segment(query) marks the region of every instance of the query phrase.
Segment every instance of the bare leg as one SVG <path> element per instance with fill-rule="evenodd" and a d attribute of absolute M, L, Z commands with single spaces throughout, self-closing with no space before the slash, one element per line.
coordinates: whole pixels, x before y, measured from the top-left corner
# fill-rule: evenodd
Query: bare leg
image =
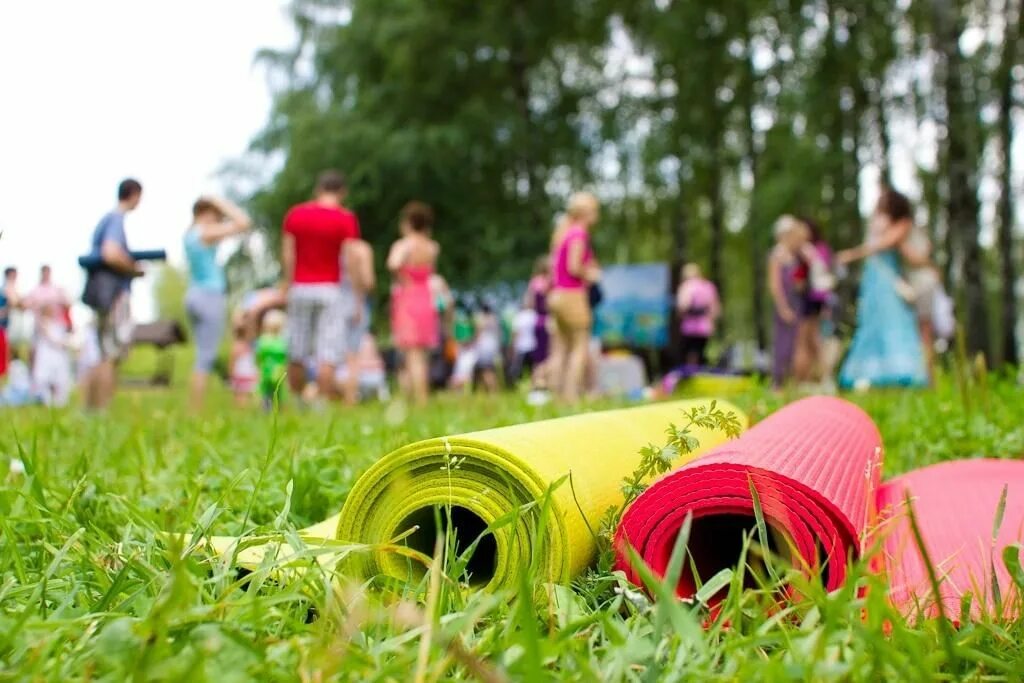
<path fill-rule="evenodd" d="M 567 365 L 568 343 L 558 327 L 551 333 L 551 347 L 545 370 L 549 390 L 561 396 Z"/>
<path fill-rule="evenodd" d="M 802 383 L 807 382 L 810 378 L 810 370 L 811 362 L 808 337 L 810 333 L 807 320 L 801 320 L 797 325 L 795 346 L 793 354 L 792 366 L 792 370 L 794 378 L 797 383 Z"/>
<path fill-rule="evenodd" d="M 809 338 L 810 340 L 811 365 L 810 369 L 812 381 L 821 382 L 824 378 L 823 363 L 822 359 L 823 355 L 823 343 L 820 326 L 816 319 L 814 327 Z"/>
<path fill-rule="evenodd" d="M 290 361 L 288 368 L 288 373 L 289 387 L 293 395 L 301 399 L 304 390 L 307 383 L 307 370 L 303 363 L 295 361 Z"/>
<path fill-rule="evenodd" d="M 574 330 L 568 340 L 568 350 L 563 384 L 561 390 L 562 397 L 568 403 L 576 403 L 579 399 L 588 362 L 589 340 L 588 330 Z"/>
<path fill-rule="evenodd" d="M 484 388 L 487 393 L 497 393 L 498 388 L 497 376 L 495 370 L 488 368 L 483 371 L 481 379 Z"/>
<path fill-rule="evenodd" d="M 820 329 L 820 320 L 816 315 L 802 320 L 799 327 L 797 346 L 794 359 L 794 368 L 798 382 L 816 382 L 822 379 L 821 365 L 821 353 L 822 343 Z"/>
<path fill-rule="evenodd" d="M 92 410 L 95 403 L 95 383 L 94 379 L 95 367 L 86 371 L 83 375 L 80 381 L 80 390 L 84 406 L 88 410 Z"/>
<path fill-rule="evenodd" d="M 531 380 L 532 388 L 539 390 L 547 389 L 549 383 L 548 366 L 550 361 L 546 358 L 543 362 L 536 364 L 531 373 Z"/>
<path fill-rule="evenodd" d="M 336 374 L 336 369 L 335 365 L 328 363 L 322 363 L 318 366 L 317 377 L 318 394 L 325 400 L 333 400 L 338 398 L 337 384 L 335 380 Z"/>
<path fill-rule="evenodd" d="M 103 360 L 90 372 L 87 380 L 86 407 L 90 410 L 103 410 L 107 408 L 112 400 L 116 384 L 116 367 L 113 360 Z"/>
<path fill-rule="evenodd" d="M 202 409 L 208 383 L 208 373 L 201 371 L 195 371 L 192 375 L 190 385 L 190 407 L 194 412 Z"/>
<path fill-rule="evenodd" d="M 359 393 L 358 359 L 355 354 L 349 354 L 346 360 L 346 363 L 348 372 L 343 389 L 345 403 L 350 406 L 354 406 L 358 403 Z"/>
<path fill-rule="evenodd" d="M 406 362 L 407 380 L 412 400 L 418 405 L 426 405 L 428 398 L 428 368 L 426 358 L 426 350 L 418 348 L 406 351 Z"/>
<path fill-rule="evenodd" d="M 919 319 L 919 329 L 922 342 L 925 361 L 929 385 L 934 385 L 934 333 L 930 321 L 923 319 Z"/>

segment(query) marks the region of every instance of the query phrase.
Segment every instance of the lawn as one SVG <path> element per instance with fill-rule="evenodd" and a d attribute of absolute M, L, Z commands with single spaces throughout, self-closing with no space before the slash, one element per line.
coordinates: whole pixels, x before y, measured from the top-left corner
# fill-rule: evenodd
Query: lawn
<path fill-rule="evenodd" d="M 711 679 L 906 680 L 1018 678 L 1024 674 L 1024 622 L 966 624 L 955 630 L 937 622 L 908 624 L 888 608 L 880 584 L 860 565 L 846 588 L 832 595 L 794 575 L 801 601 L 781 606 L 771 584 L 731 593 L 716 616 L 679 601 L 651 602 L 611 573 L 596 570 L 567 586 L 494 596 L 446 582 L 371 589 L 313 571 L 300 575 L 259 572 L 241 579 L 231 567 L 182 554 L 181 545 L 163 533 L 208 526 L 217 534 L 299 529 L 337 512 L 358 475 L 382 454 L 416 439 L 558 415 L 558 408 L 531 409 L 516 395 L 487 398 L 443 397 L 422 413 L 391 405 L 313 415 L 282 414 L 278 419 L 235 408 L 219 393 L 199 416 L 190 413 L 179 389 L 123 394 L 109 417 L 37 409 L 0 413 L 0 469 L 17 460 L 0 493 L 0 680 L 357 680 L 707 680 Z M 854 397 L 878 423 L 886 442 L 886 474 L 891 475 L 930 463 L 961 457 L 1019 457 L 1024 451 L 1024 402 L 1015 383 L 993 379 L 965 393 L 946 381 L 936 391 L 877 393 Z M 736 400 L 757 420 L 783 401 L 759 392 Z"/>

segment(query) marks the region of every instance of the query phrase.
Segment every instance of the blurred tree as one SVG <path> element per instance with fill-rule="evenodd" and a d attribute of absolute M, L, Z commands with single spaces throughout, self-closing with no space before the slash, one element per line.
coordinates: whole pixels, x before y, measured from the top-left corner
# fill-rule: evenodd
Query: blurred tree
<path fill-rule="evenodd" d="M 265 155 L 284 155 L 284 166 L 271 183 L 256 194 L 252 202 L 276 245 L 281 218 L 290 205 L 307 197 L 318 169 L 338 167 L 350 176 L 351 198 L 368 239 L 382 251 L 397 234 L 397 215 L 403 203 L 416 198 L 433 204 L 437 213 L 437 236 L 444 247 L 440 267 L 455 284 L 523 277 L 530 262 L 547 248 L 554 214 L 569 191 L 589 180 L 586 100 L 601 79 L 596 53 L 606 40 L 606 18 L 585 1 L 550 3 L 543 0 L 511 0 L 483 3 L 461 0 L 437 2 L 352 0 L 346 20 L 309 29 L 293 55 L 269 55 L 273 63 L 288 69 L 288 86 L 278 95 L 272 120 L 254 147 Z M 301 24 L 314 24 L 323 3 L 294 2 L 293 9 Z M 309 74 L 295 66 L 307 63 Z"/>
<path fill-rule="evenodd" d="M 436 205 L 443 270 L 457 286 L 524 279 L 534 258 L 546 249 L 554 216 L 570 191 L 593 186 L 604 200 L 603 219 L 594 241 L 603 260 L 698 261 L 719 285 L 726 305 L 725 339 L 754 335 L 762 346 L 768 344 L 764 264 L 774 219 L 784 212 L 816 218 L 836 248 L 863 240 L 862 189 L 872 174 L 919 199 L 919 218 L 927 223 L 949 283 L 961 301 L 972 350 L 988 350 L 992 331 L 999 329 L 1001 355 L 1013 361 L 1016 261 L 1012 123 L 1020 86 L 1020 0 L 746 0 L 737 4 L 698 0 L 519 0 L 418 2 L 414 0 L 292 0 L 291 11 L 300 38 L 294 50 L 263 54 L 279 87 L 272 118 L 252 149 L 281 167 L 250 199 L 266 234 L 269 254 L 276 249 L 281 218 L 290 205 L 307 197 L 318 170 L 339 166 L 351 177 L 351 199 L 369 239 L 382 251 L 394 237 L 396 214 L 413 197 Z M 998 324 L 989 329 L 988 294 L 1001 293 Z M 995 230 L 998 256 L 981 245 L 982 230 Z M 1001 187 L 999 200 L 982 197 L 983 177 Z M 855 282 L 848 281 L 842 297 L 852 303 Z"/>
<path fill-rule="evenodd" d="M 1013 183 L 1014 170 L 1013 155 L 1013 120 L 1016 102 L 1015 92 L 1018 78 L 1014 73 L 1021 70 L 1020 60 L 1022 55 L 1021 43 L 1024 38 L 1024 11 L 1019 0 L 1006 0 L 1003 4 L 1003 21 L 1002 48 L 995 83 L 998 102 L 999 183 L 1000 189 L 997 212 L 999 228 L 997 243 L 999 254 L 1001 285 L 1000 325 L 1002 333 L 999 352 L 1004 363 L 1016 365 L 1018 361 L 1018 342 L 1016 332 L 1018 313 L 1017 296 L 1016 241 L 1014 237 L 1016 204 Z"/>
<path fill-rule="evenodd" d="M 942 77 L 940 84 L 945 99 L 946 127 L 945 150 L 947 157 L 947 216 L 950 238 L 950 255 L 959 258 L 959 268 L 953 272 L 963 284 L 963 307 L 968 347 L 970 351 L 988 353 L 990 349 L 989 315 L 980 242 L 978 183 L 980 151 L 977 108 L 974 87 L 977 76 L 961 52 L 960 43 L 966 27 L 969 3 L 964 0 L 931 0 L 933 4 L 934 35 L 935 49 L 942 63 Z"/>
<path fill-rule="evenodd" d="M 158 268 L 153 281 L 153 298 L 158 319 L 176 321 L 185 326 L 187 322 L 185 299 L 188 284 L 188 280 L 184 272 L 168 264 L 163 264 Z"/>

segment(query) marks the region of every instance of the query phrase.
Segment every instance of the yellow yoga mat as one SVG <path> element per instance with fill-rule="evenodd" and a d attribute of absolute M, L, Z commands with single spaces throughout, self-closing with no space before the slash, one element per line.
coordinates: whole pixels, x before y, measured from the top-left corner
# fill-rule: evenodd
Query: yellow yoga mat
<path fill-rule="evenodd" d="M 437 535 L 435 510 L 439 510 L 445 525 L 449 513 L 462 551 L 491 525 L 498 527 L 482 537 L 468 568 L 473 584 L 490 589 L 517 589 L 519 573 L 536 558 L 544 581 L 564 582 L 578 575 L 594 561 L 597 551 L 595 533 L 606 510 L 622 503 L 621 482 L 638 466 L 640 449 L 649 444 L 663 445 L 669 424 L 684 425 L 686 413 L 696 407 L 709 408 L 711 400 L 687 400 L 592 413 L 422 441 L 406 446 L 380 459 L 359 478 L 346 501 L 340 515 L 299 533 L 310 546 L 329 537 L 345 543 L 381 547 L 401 538 L 401 543 L 429 557 L 433 552 Z M 407 555 L 381 549 L 348 555 L 342 569 L 362 579 L 382 574 L 401 580 L 422 574 L 422 566 L 409 560 Z M 726 441 L 725 433 L 694 427 L 692 433 L 700 446 L 690 459 Z M 235 559 L 240 565 L 259 564 L 267 548 L 248 548 Z M 748 425 L 745 415 L 733 405 L 719 400 L 719 409 L 736 414 L 743 429 Z M 238 539 L 218 538 L 212 544 L 221 552 L 228 552 Z M 541 506 L 550 512 L 541 519 Z"/>

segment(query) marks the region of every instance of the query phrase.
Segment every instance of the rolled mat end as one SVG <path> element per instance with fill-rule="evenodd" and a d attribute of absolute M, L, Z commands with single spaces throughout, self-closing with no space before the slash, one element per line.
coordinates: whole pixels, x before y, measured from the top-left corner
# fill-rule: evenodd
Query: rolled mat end
<path fill-rule="evenodd" d="M 623 504 L 622 482 L 639 463 L 639 450 L 650 443 L 663 443 L 670 423 L 682 423 L 688 410 L 710 410 L 711 400 L 673 402 L 575 416 L 419 442 L 385 456 L 360 477 L 346 501 L 338 525 L 337 538 L 347 542 L 381 546 L 397 539 L 404 545 L 427 556 L 433 554 L 439 522 L 444 529 L 450 520 L 462 552 L 476 539 L 478 543 L 467 570 L 473 584 L 492 590 L 516 590 L 524 572 L 534 569 L 540 582 L 565 582 L 582 572 L 595 559 L 600 520 L 608 510 Z M 384 550 L 353 557 L 344 570 L 365 577 L 383 575 L 400 579 L 416 579 L 423 571 L 404 554 Z M 692 432 L 700 445 L 691 458 L 727 441 L 726 433 L 698 427 Z M 734 405 L 719 400 L 718 408 L 734 414 L 745 428 L 747 418 Z"/>
<path fill-rule="evenodd" d="M 942 612 L 949 620 L 960 623 L 962 615 L 978 620 L 983 614 L 998 618 L 1020 618 L 1024 609 L 1023 597 L 1010 574 L 1003 554 L 1016 550 L 1018 567 L 1021 561 L 1020 544 L 1024 542 L 1024 461 L 979 459 L 947 462 L 912 471 L 885 483 L 878 492 L 878 506 L 882 519 L 877 532 L 881 536 L 884 567 L 890 587 L 890 601 L 908 617 L 936 617 Z M 922 553 L 917 543 L 906 506 L 909 500 L 927 555 Z M 936 600 L 928 570 L 930 562 L 939 584 L 939 596 Z M 968 615 L 961 614 L 965 599 L 970 601 Z"/>
<path fill-rule="evenodd" d="M 813 397 L 793 403 L 760 422 L 735 441 L 721 445 L 698 460 L 685 465 L 651 485 L 627 510 L 616 534 L 617 566 L 635 583 L 640 583 L 628 547 L 659 577 L 664 576 L 674 546 L 688 514 L 692 519 L 687 548 L 688 557 L 676 588 L 678 596 L 688 598 L 696 594 L 698 581 L 706 581 L 723 569 L 736 567 L 746 534 L 751 534 L 756 524 L 755 508 L 759 505 L 769 532 L 769 550 L 788 556 L 795 565 L 810 572 L 821 571 L 828 589 L 838 588 L 845 580 L 847 559 L 861 553 L 862 538 L 878 488 L 882 453 L 880 436 L 873 422 L 858 406 L 832 397 Z"/>

